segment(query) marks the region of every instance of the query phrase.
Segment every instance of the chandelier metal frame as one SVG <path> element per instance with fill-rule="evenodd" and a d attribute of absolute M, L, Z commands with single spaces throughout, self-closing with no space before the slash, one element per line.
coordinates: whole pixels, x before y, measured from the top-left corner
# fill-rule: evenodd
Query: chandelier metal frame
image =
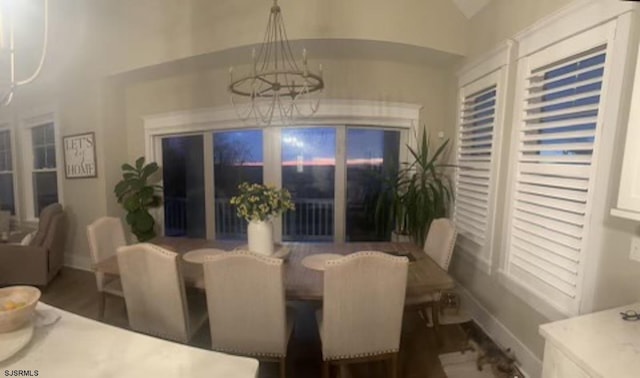
<path fill-rule="evenodd" d="M 43 18 L 43 45 L 41 54 L 36 68 L 32 74 L 27 78 L 23 80 L 16 80 L 15 68 L 16 62 L 16 55 L 14 35 L 14 18 L 13 9 L 10 9 L 9 26 L 9 49 L 10 79 L 10 85 L 8 89 L 0 91 L 0 104 L 4 106 L 8 105 L 12 100 L 16 89 L 20 86 L 31 83 L 33 81 L 38 77 L 43 67 L 47 51 L 48 41 L 48 25 L 49 23 L 48 0 L 43 0 L 44 17 Z M 0 31 L 0 48 L 4 50 L 4 36 L 2 36 Z M 0 30 L 3 30 L 3 21 L 0 17 Z"/>
<path fill-rule="evenodd" d="M 271 8 L 264 39 L 257 52 L 253 48 L 252 55 L 251 72 L 247 75 L 234 80 L 232 66 L 229 71 L 230 79 L 228 87 L 231 97 L 231 101 L 239 118 L 245 121 L 253 118 L 258 125 L 270 125 L 275 113 L 285 123 L 289 123 L 297 117 L 309 117 L 316 113 L 319 107 L 320 94 L 324 88 L 324 81 L 321 63 L 317 73 L 311 72 L 308 67 L 306 48 L 302 50 L 302 67 L 296 62 L 287 36 L 280 6 L 274 0 Z M 237 97 L 250 99 L 248 101 L 237 101 Z"/>

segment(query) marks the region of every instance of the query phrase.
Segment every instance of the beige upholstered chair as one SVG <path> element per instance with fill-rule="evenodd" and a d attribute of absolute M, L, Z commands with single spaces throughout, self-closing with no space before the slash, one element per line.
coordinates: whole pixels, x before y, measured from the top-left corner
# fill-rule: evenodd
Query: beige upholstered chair
<path fill-rule="evenodd" d="M 37 231 L 28 245 L 0 244 L 0 286 L 5 285 L 23 284 L 45 286 L 54 278 L 61 269 L 64 263 L 65 245 L 67 237 L 67 219 L 62 206 L 58 203 L 47 205 L 40 213 Z"/>
<path fill-rule="evenodd" d="M 212 348 L 219 351 L 256 357 L 262 359 L 275 360 L 280 362 L 280 376 L 285 377 L 287 344 L 293 327 L 293 320 L 287 316 L 284 289 L 282 260 L 253 254 L 241 251 L 207 257 L 204 265 L 205 283 L 210 325 Z"/>
<path fill-rule="evenodd" d="M 4 210 L 0 210 L 0 233 L 5 233 L 8 235 L 10 231 L 10 226 L 11 212 L 9 211 Z"/>
<path fill-rule="evenodd" d="M 390 360 L 391 377 L 397 377 L 397 353 L 399 348 L 408 269 L 408 260 L 404 257 L 394 257 L 378 252 L 359 252 L 339 259 L 328 262 L 324 274 L 324 298 L 322 312 L 318 314 L 319 329 L 322 343 L 323 365 L 323 377 L 328 377 L 331 364 L 351 363 L 372 360 Z"/>
<path fill-rule="evenodd" d="M 186 343 L 197 330 L 203 325 L 207 318 L 205 302 L 187 301 L 185 290 L 178 259 L 178 254 L 148 243 L 143 243 L 121 247 L 117 249 L 118 262 L 130 327 L 137 331 L 161 337 Z"/>
<path fill-rule="evenodd" d="M 116 256 L 117 248 L 127 245 L 124 231 L 121 220 L 115 217 L 102 217 L 87 226 L 87 235 L 92 262 L 94 265 L 112 256 Z M 107 295 L 115 296 L 124 298 L 120 278 L 95 271 L 96 281 L 98 292 L 100 296 L 99 305 L 99 316 L 102 320 L 104 316 L 105 304 Z"/>
<path fill-rule="evenodd" d="M 436 262 L 440 267 L 446 271 L 448 270 L 455 245 L 457 233 L 454 223 L 450 219 L 444 218 L 440 218 L 432 221 L 424 247 L 424 252 Z M 437 334 L 439 309 L 440 293 L 427 293 L 423 295 L 408 297 L 406 303 L 407 307 L 417 309 L 425 319 L 429 319 L 425 310 L 431 306 L 431 319 Z"/>

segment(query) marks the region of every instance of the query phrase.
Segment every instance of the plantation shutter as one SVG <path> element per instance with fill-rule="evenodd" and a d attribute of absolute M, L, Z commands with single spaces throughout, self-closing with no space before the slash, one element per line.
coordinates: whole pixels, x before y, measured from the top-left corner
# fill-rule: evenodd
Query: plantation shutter
<path fill-rule="evenodd" d="M 473 242 L 471 248 L 467 245 L 466 249 L 482 259 L 488 261 L 484 248 L 489 242 L 491 232 L 493 215 L 491 198 L 494 191 L 493 179 L 496 144 L 496 135 L 498 128 L 498 82 L 501 72 L 495 72 L 461 88 L 457 153 L 457 172 L 455 178 L 456 193 L 454 211 L 454 219 L 460 238 Z"/>
<path fill-rule="evenodd" d="M 517 134 L 515 172 L 511 206 L 507 268 L 508 275 L 565 313 L 576 313 L 579 305 L 583 258 L 586 242 L 590 210 L 590 188 L 593 180 L 599 129 L 599 118 L 606 60 L 606 41 L 596 42 L 589 40 L 589 47 L 570 54 L 561 46 L 553 46 L 524 59 L 521 72 L 520 111 L 516 118 Z"/>

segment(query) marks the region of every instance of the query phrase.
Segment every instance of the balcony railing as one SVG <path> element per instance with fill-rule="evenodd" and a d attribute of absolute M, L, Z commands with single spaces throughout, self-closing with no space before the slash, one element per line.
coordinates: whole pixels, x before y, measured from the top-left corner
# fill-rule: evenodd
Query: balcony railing
<path fill-rule="evenodd" d="M 296 241 L 329 241 L 333 240 L 334 199 L 325 199 L 302 198 L 294 200 L 296 211 L 285 213 L 283 223 L 283 240 Z M 215 218 L 216 238 L 221 239 L 246 239 L 247 222 L 236 215 L 235 208 L 229 204 L 229 198 L 217 198 L 215 202 Z M 165 235 L 186 235 L 187 216 L 186 205 L 186 198 L 165 197 Z"/>

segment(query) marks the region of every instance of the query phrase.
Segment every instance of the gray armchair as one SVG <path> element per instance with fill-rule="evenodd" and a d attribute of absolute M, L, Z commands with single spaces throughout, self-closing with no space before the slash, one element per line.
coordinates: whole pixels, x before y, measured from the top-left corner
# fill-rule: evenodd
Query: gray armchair
<path fill-rule="evenodd" d="M 4 285 L 23 284 L 45 286 L 51 281 L 60 270 L 63 264 L 65 244 L 67 233 L 67 223 L 65 214 L 60 204 L 56 203 L 48 206 L 41 211 L 38 228 L 30 244 L 26 246 L 10 244 L 0 244 L 0 286 Z"/>

